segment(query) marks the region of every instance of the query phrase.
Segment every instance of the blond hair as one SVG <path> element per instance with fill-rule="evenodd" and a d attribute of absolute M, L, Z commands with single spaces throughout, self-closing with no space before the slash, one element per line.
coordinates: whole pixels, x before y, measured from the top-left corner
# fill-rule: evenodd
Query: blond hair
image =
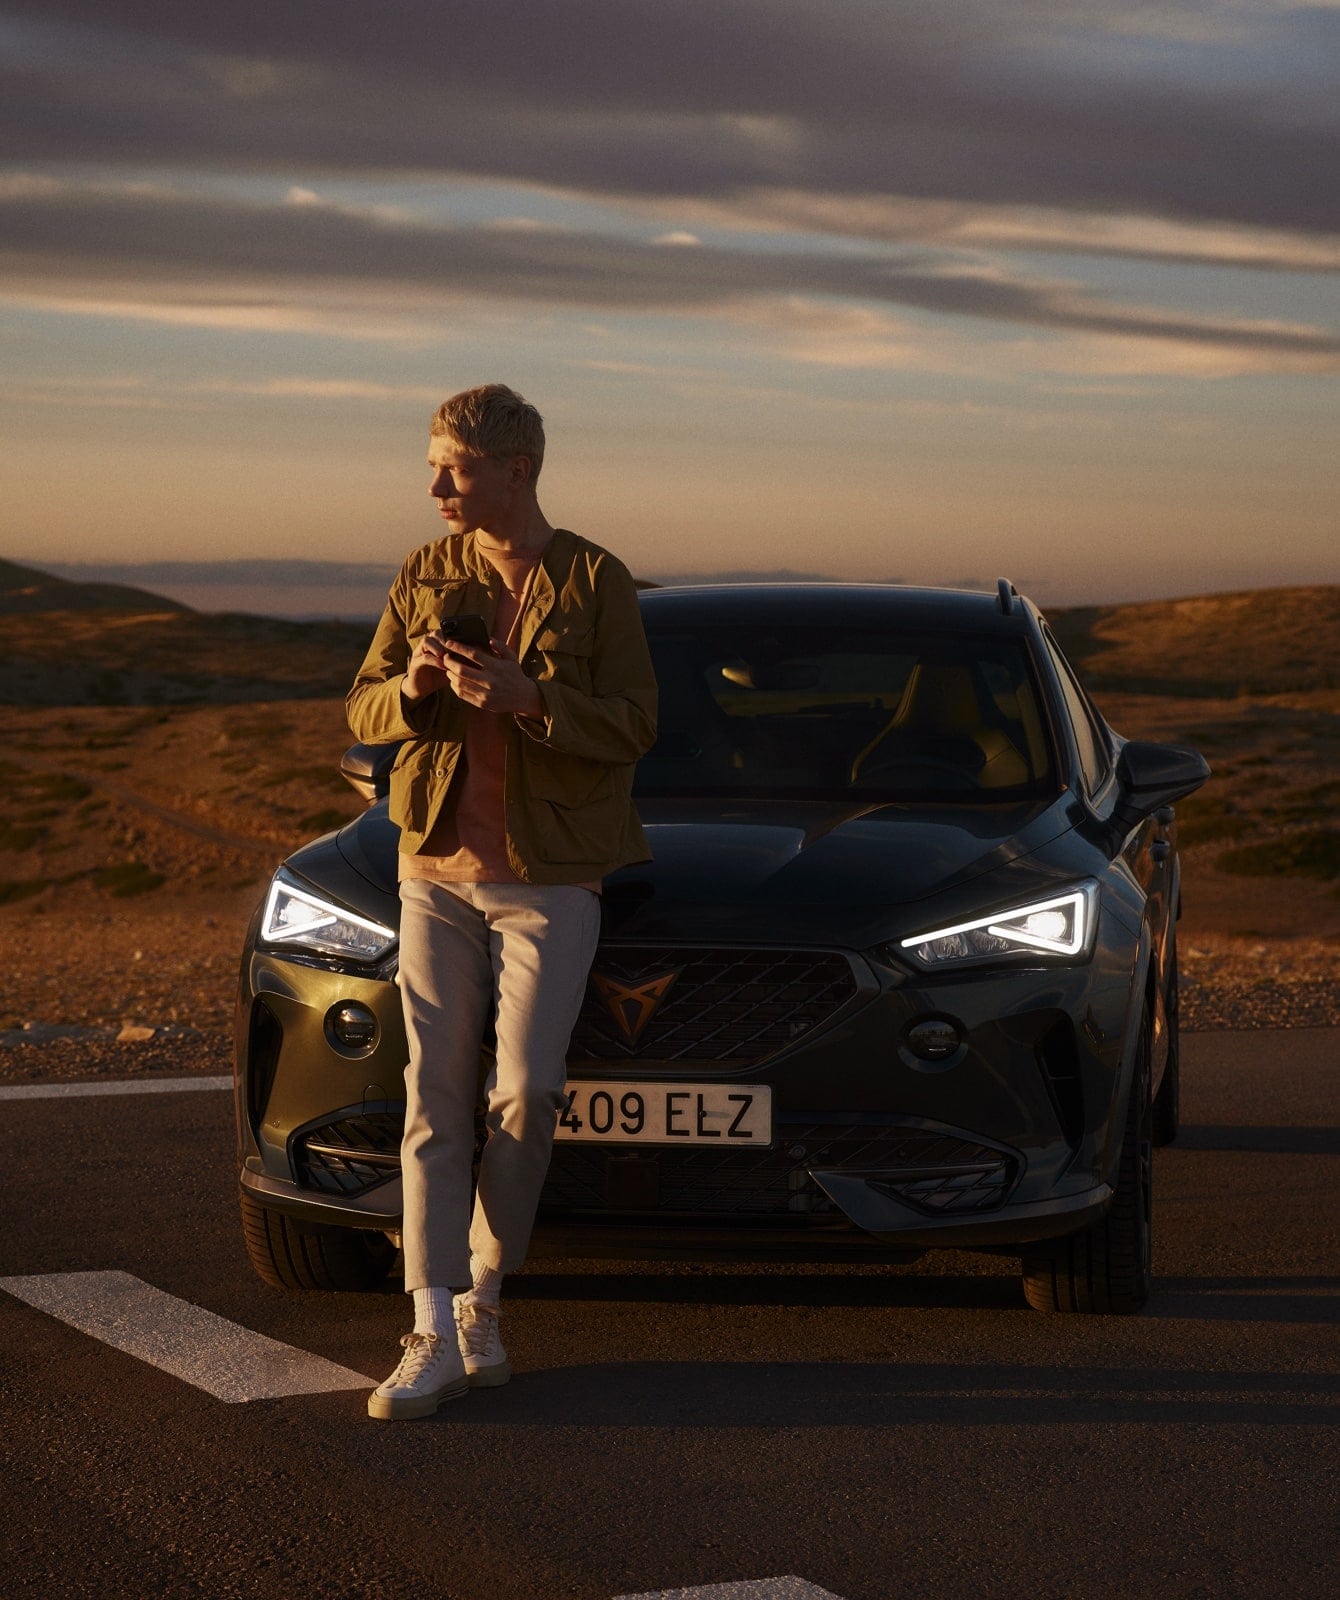
<path fill-rule="evenodd" d="M 432 435 L 450 437 L 469 454 L 504 459 L 526 456 L 530 463 L 530 482 L 538 478 L 544 457 L 545 439 L 542 419 L 538 410 L 512 389 L 500 384 L 488 384 L 460 392 L 442 403 L 434 415 L 430 430 Z"/>

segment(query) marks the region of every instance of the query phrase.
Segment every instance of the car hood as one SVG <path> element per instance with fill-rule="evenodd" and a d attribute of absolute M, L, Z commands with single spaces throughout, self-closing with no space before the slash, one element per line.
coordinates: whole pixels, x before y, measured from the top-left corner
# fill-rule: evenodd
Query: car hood
<path fill-rule="evenodd" d="M 939 897 L 1036 851 L 1075 826 L 1069 796 L 1047 803 L 980 806 L 872 805 L 814 801 L 667 800 L 638 802 L 654 860 L 614 873 L 605 884 L 605 934 L 619 939 L 760 939 L 861 945 L 885 938 L 900 909 Z M 339 833 L 339 849 L 350 866 L 380 890 L 394 892 L 398 835 L 381 802 Z"/>

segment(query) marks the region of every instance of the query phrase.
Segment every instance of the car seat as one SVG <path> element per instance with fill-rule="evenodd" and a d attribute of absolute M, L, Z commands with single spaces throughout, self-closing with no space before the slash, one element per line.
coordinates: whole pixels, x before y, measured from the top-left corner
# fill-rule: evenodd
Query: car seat
<path fill-rule="evenodd" d="M 998 712 L 970 663 L 921 661 L 913 669 L 891 721 L 853 758 L 850 783 L 907 782 L 916 787 L 977 790 L 1008 787 L 1029 781 L 1028 762 L 998 723 Z"/>

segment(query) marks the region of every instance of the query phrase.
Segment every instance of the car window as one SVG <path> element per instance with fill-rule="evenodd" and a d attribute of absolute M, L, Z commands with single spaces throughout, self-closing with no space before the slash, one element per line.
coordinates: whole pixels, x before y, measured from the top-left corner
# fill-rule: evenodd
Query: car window
<path fill-rule="evenodd" d="M 1074 731 L 1087 792 L 1094 795 L 1106 780 L 1110 764 L 1106 742 L 1087 700 L 1070 666 L 1049 630 L 1044 630 L 1045 641 L 1056 667 L 1062 693 Z"/>
<path fill-rule="evenodd" d="M 1055 791 L 1055 769 L 1026 652 L 1019 639 L 946 633 L 904 634 L 826 626 L 659 630 L 652 621 L 647 631 L 660 689 L 659 738 L 638 768 L 638 794 L 731 793 L 943 799 L 973 803 L 1038 797 Z"/>

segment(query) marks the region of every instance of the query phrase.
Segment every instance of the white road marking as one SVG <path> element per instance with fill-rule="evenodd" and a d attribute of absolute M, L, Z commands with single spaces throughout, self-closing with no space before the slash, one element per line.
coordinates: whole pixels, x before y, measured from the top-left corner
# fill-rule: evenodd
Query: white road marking
<path fill-rule="evenodd" d="M 0 1100 L 25 1100 L 107 1095 L 202 1091 L 221 1091 L 233 1088 L 232 1076 L 216 1075 L 139 1080 L 5 1085 L 0 1086 Z"/>
<path fill-rule="evenodd" d="M 230 1403 L 305 1394 L 374 1387 L 376 1381 L 325 1359 L 264 1336 L 156 1288 L 125 1272 L 94 1271 L 0 1278 L 0 1289 L 83 1332 Z"/>
<path fill-rule="evenodd" d="M 615 1600 L 842 1600 L 831 1592 L 793 1575 L 750 1580 L 649 1592 L 615 1597 Z"/>

